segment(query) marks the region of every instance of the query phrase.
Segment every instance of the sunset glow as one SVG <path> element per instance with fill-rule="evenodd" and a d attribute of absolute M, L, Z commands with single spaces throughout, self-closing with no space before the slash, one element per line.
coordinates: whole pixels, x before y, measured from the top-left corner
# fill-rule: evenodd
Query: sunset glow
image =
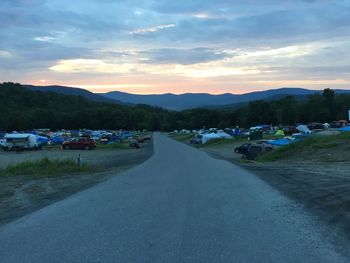
<path fill-rule="evenodd" d="M 281 1 L 270 0 L 261 5 L 261 1 L 230 1 L 226 0 L 212 1 L 152 1 L 100 1 L 36 0 L 34 1 L 1 1 L 0 8 L 4 23 L 0 30 L 0 82 L 10 81 L 38 85 L 61 85 L 84 88 L 96 92 L 105 92 L 115 90 L 141 94 L 158 93 L 193 93 L 206 92 L 214 94 L 227 93 L 244 93 L 252 91 L 284 87 L 298 87 L 314 89 L 333 88 L 350 88 L 350 56 L 348 51 L 350 47 L 350 8 L 349 1 L 343 0 L 305 1 L 307 0 Z M 20 14 L 22 19 L 12 19 L 9 17 Z"/>

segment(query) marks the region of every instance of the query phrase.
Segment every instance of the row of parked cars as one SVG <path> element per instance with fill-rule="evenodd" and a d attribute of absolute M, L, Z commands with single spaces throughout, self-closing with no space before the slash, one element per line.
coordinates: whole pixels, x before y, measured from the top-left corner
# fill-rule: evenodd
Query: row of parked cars
<path fill-rule="evenodd" d="M 44 144 L 37 140 L 37 136 L 33 134 L 27 133 L 14 133 L 12 134 L 5 134 L 1 140 L 0 138 L 0 148 L 5 151 L 11 151 L 34 150 L 40 150 Z M 94 139 L 87 135 L 81 135 L 83 136 L 68 139 L 62 142 L 61 147 L 64 150 L 77 149 L 92 150 L 96 148 L 96 143 Z M 139 144 L 151 139 L 151 135 L 147 135 L 143 136 L 139 135 L 131 136 L 128 139 L 129 146 L 131 147 L 140 148 Z M 119 143 L 106 139 L 106 141 L 101 141 L 101 143 Z M 124 142 L 121 138 L 120 143 Z"/>
<path fill-rule="evenodd" d="M 42 148 L 43 144 L 38 141 L 36 136 L 32 134 L 22 133 L 16 133 L 12 134 L 6 134 L 0 141 L 0 148 L 5 151 L 12 151 L 33 150 L 39 150 Z M 71 149 L 82 149 L 91 150 L 97 147 L 95 143 L 91 138 L 87 137 L 82 137 L 78 138 L 73 138 L 62 143 L 61 147 L 66 150 Z"/>

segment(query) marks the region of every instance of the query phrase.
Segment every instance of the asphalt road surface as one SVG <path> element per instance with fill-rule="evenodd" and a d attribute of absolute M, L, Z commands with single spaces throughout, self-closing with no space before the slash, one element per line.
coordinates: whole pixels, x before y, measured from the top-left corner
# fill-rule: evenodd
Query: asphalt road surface
<path fill-rule="evenodd" d="M 284 197 L 252 174 L 228 162 L 214 159 L 202 152 L 172 140 L 160 134 L 154 134 L 155 155 L 145 163 L 94 187 L 45 208 L 0 228 L 0 263 L 43 262 L 93 262 L 236 262 L 280 263 L 293 262 L 348 262 L 328 240 L 329 231 L 311 218 L 298 206 Z"/>

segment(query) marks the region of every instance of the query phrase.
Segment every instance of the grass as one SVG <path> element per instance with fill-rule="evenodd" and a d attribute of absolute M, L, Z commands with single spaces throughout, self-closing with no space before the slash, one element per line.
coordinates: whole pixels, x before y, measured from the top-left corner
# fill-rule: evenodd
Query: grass
<path fill-rule="evenodd" d="M 35 179 L 42 178 L 56 177 L 69 174 L 75 174 L 79 173 L 92 172 L 96 171 L 96 169 L 90 166 L 85 164 L 81 167 L 73 160 L 69 159 L 63 160 L 51 160 L 47 158 L 43 158 L 43 159 L 35 161 L 28 161 L 13 165 L 11 165 L 3 169 L 0 169 L 0 176 L 24 176 Z"/>
<path fill-rule="evenodd" d="M 45 145 L 44 144 L 43 149 L 48 150 L 57 150 L 61 149 L 61 144 L 54 144 L 50 145 Z"/>
<path fill-rule="evenodd" d="M 176 134 L 169 136 L 172 138 L 179 141 L 183 142 L 187 141 L 185 142 L 189 142 L 191 138 L 192 139 L 194 136 L 195 135 L 191 133 L 189 134 Z"/>
<path fill-rule="evenodd" d="M 214 139 L 210 140 L 204 144 L 200 144 L 196 147 L 200 148 L 204 148 L 210 146 L 215 146 L 222 145 L 231 144 L 242 141 L 244 141 L 247 139 L 240 139 L 240 138 L 236 140 L 235 138 L 223 139 L 225 138 L 217 138 L 219 139 Z"/>
<path fill-rule="evenodd" d="M 96 150 L 103 149 L 123 149 L 130 149 L 129 143 L 126 141 L 122 142 L 124 143 L 117 142 L 108 144 L 104 144 L 97 142 L 96 145 Z M 47 145 L 43 147 L 43 149 L 48 150 L 57 150 L 61 149 L 61 145 Z"/>
<path fill-rule="evenodd" d="M 131 149 L 131 146 L 130 148 L 128 141 L 127 143 L 126 141 L 122 143 L 118 142 L 108 144 L 104 144 L 98 143 L 95 145 L 97 146 L 96 149 L 104 149 L 108 150 L 119 149 Z"/>
<path fill-rule="evenodd" d="M 298 142 L 293 143 L 279 148 L 269 153 L 263 155 L 258 158 L 257 161 L 265 162 L 281 160 L 282 159 L 287 159 L 297 155 L 303 152 L 310 152 L 312 154 L 318 150 L 327 150 L 327 149 L 331 150 L 336 148 L 340 146 L 348 144 L 350 140 L 350 133 L 345 133 L 345 132 L 337 135 L 323 136 L 312 135 Z"/>

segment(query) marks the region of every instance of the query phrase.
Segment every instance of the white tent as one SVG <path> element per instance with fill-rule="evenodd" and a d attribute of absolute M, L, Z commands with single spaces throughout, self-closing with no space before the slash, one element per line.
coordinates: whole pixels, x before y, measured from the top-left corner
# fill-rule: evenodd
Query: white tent
<path fill-rule="evenodd" d="M 228 134 L 221 130 L 219 130 L 216 134 L 221 138 L 227 139 L 232 138 L 232 136 Z"/>
<path fill-rule="evenodd" d="M 310 134 L 313 132 L 305 125 L 300 125 L 295 128 L 300 132 L 304 134 Z"/>
<path fill-rule="evenodd" d="M 206 134 L 203 134 L 202 139 L 202 144 L 204 144 L 211 140 L 216 139 L 220 139 L 221 137 L 215 133 L 210 133 Z"/>

